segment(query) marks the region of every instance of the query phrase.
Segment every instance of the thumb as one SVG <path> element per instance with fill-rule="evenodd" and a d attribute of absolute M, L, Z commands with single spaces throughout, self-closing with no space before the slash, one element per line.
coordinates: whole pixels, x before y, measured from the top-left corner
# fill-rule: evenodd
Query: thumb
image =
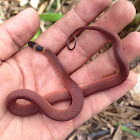
<path fill-rule="evenodd" d="M 0 61 L 8 59 L 11 56 L 19 50 L 19 48 L 23 47 L 32 37 L 33 36 L 34 36 L 37 31 L 39 27 L 39 17 L 37 13 L 34 9 L 30 8 L 27 9 L 21 12 L 17 15 L 9 20 L 4 22 L 4 23 L 0 25 L 0 51 Z"/>

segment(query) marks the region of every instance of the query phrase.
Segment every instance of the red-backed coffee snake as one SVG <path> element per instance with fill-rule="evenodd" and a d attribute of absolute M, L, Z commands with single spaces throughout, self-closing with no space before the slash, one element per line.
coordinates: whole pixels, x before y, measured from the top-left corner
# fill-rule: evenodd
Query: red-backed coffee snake
<path fill-rule="evenodd" d="M 62 81 L 65 87 L 65 88 L 50 93 L 45 95 L 46 96 L 41 96 L 35 92 L 27 89 L 21 89 L 13 91 L 9 94 L 6 100 L 6 106 L 9 111 L 10 112 L 15 115 L 20 116 L 27 116 L 40 112 L 52 119 L 59 121 L 67 121 L 72 119 L 77 116 L 80 112 L 83 106 L 84 101 L 84 97 L 88 96 L 96 92 L 97 92 L 111 88 L 123 83 L 126 79 L 128 77 L 129 71 L 129 65 L 124 55 L 123 50 L 122 43 L 120 37 L 115 33 L 106 30 L 100 27 L 94 26 L 84 26 L 77 29 L 72 33 L 68 39 L 67 44 L 67 46 L 69 50 L 73 50 L 75 48 L 76 44 L 76 37 L 74 36 L 85 30 L 95 30 L 100 32 L 105 35 L 108 39 L 112 41 L 113 50 L 116 61 L 118 65 L 119 71 L 114 74 L 90 83 L 88 83 L 78 86 L 67 74 L 55 55 L 49 50 L 38 45 L 34 42 L 29 41 L 28 45 L 38 51 L 42 52 L 50 61 L 52 65 Z M 57 102 L 71 99 L 72 97 L 72 102 L 70 107 L 69 108 L 65 110 L 55 109 L 51 104 Z M 31 104 L 25 105 L 21 105 L 17 103 L 16 102 L 17 99 L 23 99 L 27 100 L 32 103 Z M 73 37 L 75 38 L 75 44 L 73 48 L 69 48 L 69 42 L 72 41 Z"/>

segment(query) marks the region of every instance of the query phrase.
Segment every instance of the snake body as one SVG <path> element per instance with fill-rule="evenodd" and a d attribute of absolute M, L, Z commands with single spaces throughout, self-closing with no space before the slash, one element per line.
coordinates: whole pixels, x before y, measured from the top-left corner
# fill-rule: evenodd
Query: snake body
<path fill-rule="evenodd" d="M 129 65 L 125 57 L 123 52 L 121 40 L 117 34 L 106 30 L 100 27 L 94 26 L 82 26 L 84 27 L 77 28 L 69 37 L 67 41 L 67 46 L 69 50 L 73 50 L 75 48 L 76 44 L 76 35 L 78 35 L 85 30 L 94 30 L 98 31 L 107 37 L 112 42 L 113 50 L 116 61 L 118 65 L 118 71 L 114 74 L 90 83 L 88 83 L 78 86 L 69 76 L 55 55 L 48 49 L 42 47 L 34 42 L 29 41 L 31 42 L 28 43 L 30 47 L 31 47 L 37 51 L 42 52 L 50 61 L 64 85 L 66 87 L 65 88 L 50 93 L 45 95 L 46 96 L 41 96 L 35 92 L 31 90 L 27 89 L 21 89 L 13 91 L 9 94 L 6 100 L 6 106 L 10 113 L 11 113 L 18 116 L 27 116 L 40 112 L 52 119 L 58 121 L 67 121 L 72 119 L 76 117 L 80 112 L 83 106 L 84 101 L 84 97 L 88 96 L 94 93 L 108 89 L 109 89 L 123 83 L 127 78 L 129 73 Z M 72 99 L 72 101 L 71 105 L 68 109 L 64 110 L 59 110 L 54 108 L 51 104 L 61 101 L 68 100 Z M 19 99 L 23 99 L 27 100 L 32 103 L 26 105 L 22 105 L 15 102 Z M 73 39 L 74 37 L 75 39 L 75 44 L 73 48 L 69 48 L 69 44 Z"/>

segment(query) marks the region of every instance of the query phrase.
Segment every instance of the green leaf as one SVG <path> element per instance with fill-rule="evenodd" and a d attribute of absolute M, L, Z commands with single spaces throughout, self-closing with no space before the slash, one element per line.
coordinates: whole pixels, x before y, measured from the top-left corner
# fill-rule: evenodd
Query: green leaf
<path fill-rule="evenodd" d="M 139 137 L 140 139 L 140 133 L 127 127 L 128 126 L 122 125 L 124 126 L 121 126 L 121 130 L 129 133 L 136 137 Z M 120 124 L 121 123 L 117 123 L 117 126 L 121 125 Z"/>
<path fill-rule="evenodd" d="M 52 22 L 56 22 L 57 21 L 64 16 L 63 14 L 55 13 L 48 13 L 40 15 L 40 19 L 44 21 Z"/>
<path fill-rule="evenodd" d="M 35 35 L 31 40 L 32 41 L 36 40 L 42 32 L 41 32 L 40 28 Z"/>
<path fill-rule="evenodd" d="M 41 32 L 40 28 L 35 35 L 31 40 L 32 41 L 36 40 L 42 32 Z M 27 44 L 23 47 L 27 47 L 29 45 Z"/>
<path fill-rule="evenodd" d="M 140 138 L 140 133 L 125 126 L 122 126 L 121 128 L 122 130 L 131 134 L 135 136 Z"/>

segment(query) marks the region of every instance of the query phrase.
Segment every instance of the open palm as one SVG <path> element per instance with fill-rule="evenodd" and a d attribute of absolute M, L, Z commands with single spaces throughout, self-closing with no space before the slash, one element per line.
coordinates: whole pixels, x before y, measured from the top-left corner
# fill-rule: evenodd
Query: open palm
<path fill-rule="evenodd" d="M 36 11 L 32 9 L 27 9 L 22 12 L 13 18 L 0 25 L 0 61 L 1 59 L 0 73 L 0 140 L 17 140 L 21 139 L 28 140 L 32 139 L 37 140 L 65 139 L 74 129 L 94 115 L 98 113 L 110 104 L 121 97 L 135 85 L 136 81 L 136 77 L 134 73 L 130 72 L 128 79 L 121 85 L 103 92 L 97 93 L 85 98 L 84 106 L 80 114 L 75 119 L 65 122 L 58 122 L 50 119 L 40 113 L 27 117 L 18 117 L 11 114 L 6 110 L 5 103 L 6 97 L 11 91 L 22 88 L 30 89 L 36 91 L 39 95 L 44 95 L 52 91 L 63 88 L 63 86 L 53 68 L 46 57 L 40 53 L 34 51 L 29 47 L 19 50 L 21 48 L 30 40 L 39 28 L 39 18 Z M 44 47 L 51 49 L 56 55 L 71 77 L 74 80 L 80 85 L 103 77 L 112 74 L 117 68 L 114 60 L 114 56 L 111 49 L 100 56 L 94 61 L 85 66 L 80 68 L 83 64 L 105 44 L 107 40 L 106 40 L 97 32 L 91 31 L 87 31 L 80 36 L 78 40 L 78 44 L 75 50 L 70 51 L 65 47 L 68 36 L 78 27 L 86 25 L 95 20 L 96 17 L 107 8 L 110 3 L 110 0 L 102 0 L 96 1 L 86 0 L 82 0 L 75 8 L 70 11 L 59 21 L 41 35 L 36 41 L 36 42 Z M 121 31 L 127 24 L 131 22 L 135 15 L 135 10 L 131 3 L 125 0 L 120 0 L 108 11 L 94 23 L 94 24 L 115 32 Z M 130 61 L 135 57 L 139 55 L 140 47 L 139 33 L 134 32 L 130 34 L 122 40 L 126 58 Z M 59 108 L 66 108 L 70 105 L 67 101 L 62 103 L 54 105 Z"/>

